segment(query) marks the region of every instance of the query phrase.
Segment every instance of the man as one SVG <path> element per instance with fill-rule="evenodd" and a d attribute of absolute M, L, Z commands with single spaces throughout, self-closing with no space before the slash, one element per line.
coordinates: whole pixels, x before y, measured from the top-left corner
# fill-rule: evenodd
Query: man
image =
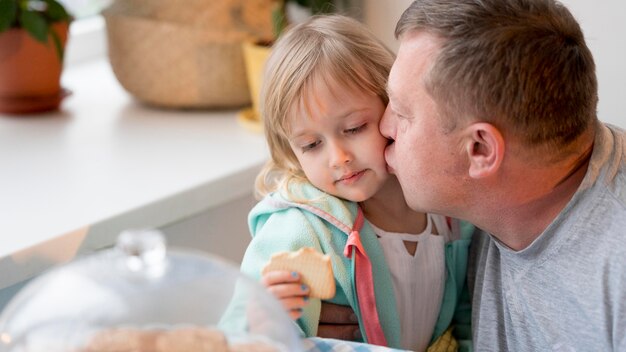
<path fill-rule="evenodd" d="M 470 221 L 485 230 L 474 236 L 468 280 L 473 304 L 473 342 L 476 351 L 626 351 L 626 136 L 622 130 L 599 123 L 596 116 L 597 90 L 594 61 L 577 22 L 563 5 L 551 0 L 417 0 L 404 12 L 395 31 L 401 45 L 388 82 L 390 102 L 381 124 L 381 132 L 394 141 L 386 151 L 387 162 L 400 181 L 406 200 L 414 210 L 440 213 Z"/>

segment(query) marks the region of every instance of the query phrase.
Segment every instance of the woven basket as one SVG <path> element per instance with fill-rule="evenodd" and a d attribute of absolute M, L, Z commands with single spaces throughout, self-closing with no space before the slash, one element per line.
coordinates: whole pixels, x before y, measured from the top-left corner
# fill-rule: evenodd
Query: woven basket
<path fill-rule="evenodd" d="M 120 0 L 103 13 L 107 24 L 109 57 L 113 71 L 122 86 L 139 100 L 158 106 L 173 108 L 203 108 L 243 106 L 251 102 L 242 54 L 241 43 L 245 41 L 263 39 L 271 35 L 271 5 L 275 0 L 184 0 Z M 259 11 L 264 9 L 266 13 L 252 15 L 249 11 L 254 10 Z M 267 19 L 260 21 L 258 17 Z"/>

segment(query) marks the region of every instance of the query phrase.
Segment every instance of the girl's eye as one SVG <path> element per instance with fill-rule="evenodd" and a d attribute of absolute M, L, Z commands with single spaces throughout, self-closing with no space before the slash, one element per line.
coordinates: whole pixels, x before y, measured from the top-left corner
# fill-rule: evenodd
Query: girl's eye
<path fill-rule="evenodd" d="M 303 146 L 302 148 L 302 152 L 304 152 L 312 150 L 318 146 L 321 142 L 318 140 L 314 142 Z"/>
<path fill-rule="evenodd" d="M 355 134 L 361 131 L 365 128 L 367 124 L 363 124 L 354 128 L 346 129 L 344 132 L 347 134 Z"/>

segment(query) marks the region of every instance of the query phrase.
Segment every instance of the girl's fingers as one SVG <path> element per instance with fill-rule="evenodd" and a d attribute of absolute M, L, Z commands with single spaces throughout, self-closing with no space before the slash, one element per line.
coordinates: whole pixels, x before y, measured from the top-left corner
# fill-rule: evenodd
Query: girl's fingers
<path fill-rule="evenodd" d="M 296 310 L 300 309 L 301 311 L 308 302 L 308 297 L 304 296 L 306 297 L 294 297 L 280 300 L 285 309 L 289 311 Z"/>
<path fill-rule="evenodd" d="M 261 282 L 273 296 L 280 300 L 281 303 L 292 319 L 295 320 L 299 319 L 302 315 L 303 309 L 309 301 L 309 288 L 305 285 L 301 283 L 300 275 L 296 272 L 284 271 L 272 271 L 265 274 L 261 277 Z"/>
<path fill-rule="evenodd" d="M 261 282 L 264 286 L 268 287 L 274 285 L 284 283 L 296 283 L 300 282 L 300 275 L 296 272 L 284 270 L 277 271 L 271 271 L 263 275 L 262 274 Z"/>
<path fill-rule="evenodd" d="M 287 284 L 280 284 L 274 285 L 267 287 L 268 291 L 276 298 L 281 299 L 292 297 L 301 297 L 309 295 L 309 290 L 307 286 L 299 283 L 289 283 Z"/>
<path fill-rule="evenodd" d="M 303 297 L 285 299 L 281 300 L 281 302 L 293 320 L 297 320 L 302 316 L 304 307 L 308 302 L 308 295 Z"/>
<path fill-rule="evenodd" d="M 289 314 L 292 320 L 296 320 L 300 318 L 302 316 L 303 310 L 300 308 L 297 309 L 289 310 Z"/>

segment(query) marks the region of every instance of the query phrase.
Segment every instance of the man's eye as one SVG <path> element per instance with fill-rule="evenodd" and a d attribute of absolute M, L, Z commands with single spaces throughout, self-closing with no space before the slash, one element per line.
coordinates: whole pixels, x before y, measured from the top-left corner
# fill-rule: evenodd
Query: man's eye
<path fill-rule="evenodd" d="M 316 148 L 321 142 L 319 141 L 315 141 L 315 142 L 302 146 L 302 151 L 304 152 L 312 150 Z"/>
<path fill-rule="evenodd" d="M 393 115 L 399 119 L 406 119 L 404 115 L 402 113 L 398 112 L 398 110 L 392 108 L 391 111 Z"/>
<path fill-rule="evenodd" d="M 358 126 L 354 128 L 346 129 L 344 132 L 347 134 L 355 134 L 361 131 L 365 128 L 367 124 L 363 124 L 363 125 Z"/>

